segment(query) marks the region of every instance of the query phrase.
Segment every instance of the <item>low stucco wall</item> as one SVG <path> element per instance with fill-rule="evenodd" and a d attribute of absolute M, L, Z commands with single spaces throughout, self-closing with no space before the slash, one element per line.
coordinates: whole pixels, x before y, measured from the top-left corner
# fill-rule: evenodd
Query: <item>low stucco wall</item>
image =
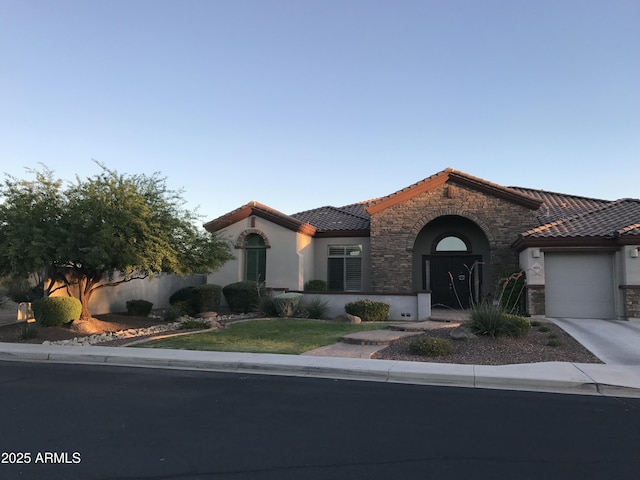
<path fill-rule="evenodd" d="M 174 275 L 159 275 L 151 279 L 141 279 L 129 281 L 113 287 L 100 288 L 93 295 L 89 304 L 90 311 L 94 315 L 126 311 L 126 302 L 135 299 L 145 300 L 153 303 L 153 309 L 169 307 L 169 296 L 177 290 L 186 286 L 205 284 L 207 279 L 207 275 L 193 275 L 185 277 Z M 62 289 L 56 292 L 51 296 L 66 296 L 66 291 Z"/>
<path fill-rule="evenodd" d="M 332 318 L 345 313 L 344 307 L 347 303 L 355 301 L 368 299 L 374 301 L 386 303 L 390 305 L 389 319 L 399 321 L 421 321 L 428 320 L 431 316 L 431 296 L 430 292 L 420 292 L 412 294 L 384 294 L 368 293 L 300 292 L 304 294 L 305 299 L 317 297 L 328 302 L 329 306 L 328 316 Z"/>

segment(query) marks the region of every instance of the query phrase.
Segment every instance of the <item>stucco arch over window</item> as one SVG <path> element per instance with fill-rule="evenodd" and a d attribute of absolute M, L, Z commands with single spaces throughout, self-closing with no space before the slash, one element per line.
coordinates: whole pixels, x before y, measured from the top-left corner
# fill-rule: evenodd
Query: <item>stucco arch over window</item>
<path fill-rule="evenodd" d="M 240 234 L 236 240 L 235 245 L 234 245 L 236 249 L 244 249 L 247 245 L 247 238 L 251 235 L 258 235 L 263 239 L 264 243 L 264 248 L 271 248 L 269 240 L 265 233 L 258 229 L 247 229 Z"/>
<path fill-rule="evenodd" d="M 413 252 L 415 243 L 418 236 L 422 230 L 427 224 L 436 219 L 443 216 L 457 216 L 465 218 L 474 222 L 483 232 L 490 242 L 492 242 L 493 238 L 491 230 L 484 221 L 473 214 L 469 212 L 457 209 L 448 209 L 432 212 L 423 216 L 416 222 L 407 235 L 406 252 Z"/>

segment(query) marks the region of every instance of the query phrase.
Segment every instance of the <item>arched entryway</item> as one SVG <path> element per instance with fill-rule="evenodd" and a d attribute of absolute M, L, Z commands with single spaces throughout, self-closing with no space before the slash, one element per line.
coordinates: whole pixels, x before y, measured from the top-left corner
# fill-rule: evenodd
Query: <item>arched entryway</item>
<path fill-rule="evenodd" d="M 489 252 L 489 241 L 483 230 L 474 222 L 464 217 L 456 215 L 444 215 L 433 220 L 424 226 L 416 238 L 413 251 L 413 267 L 414 289 L 419 290 L 431 290 L 432 307 L 445 306 L 451 308 L 467 308 L 482 298 L 484 285 L 488 283 L 490 277 Z"/>

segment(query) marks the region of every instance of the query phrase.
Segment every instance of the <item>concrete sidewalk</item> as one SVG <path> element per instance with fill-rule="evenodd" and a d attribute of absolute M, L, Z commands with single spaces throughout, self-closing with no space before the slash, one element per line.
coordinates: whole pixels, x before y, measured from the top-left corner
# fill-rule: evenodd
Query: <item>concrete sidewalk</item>
<path fill-rule="evenodd" d="M 171 350 L 124 347 L 75 347 L 47 345 L 0 343 L 0 360 L 46 362 L 155 368 L 168 368 L 235 373 L 263 374 L 342 379 L 428 385 L 597 395 L 640 398 L 640 370 L 637 366 L 590 364 L 579 364 L 555 362 L 498 366 L 481 366 L 329 357 Z"/>

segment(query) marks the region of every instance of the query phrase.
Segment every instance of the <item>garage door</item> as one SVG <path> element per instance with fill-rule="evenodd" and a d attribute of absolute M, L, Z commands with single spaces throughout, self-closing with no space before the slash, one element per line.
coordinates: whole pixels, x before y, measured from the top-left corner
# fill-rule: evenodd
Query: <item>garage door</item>
<path fill-rule="evenodd" d="M 551 317 L 580 318 L 615 318 L 613 253 L 546 253 L 544 258 L 545 266 L 545 300 L 546 316 Z"/>

